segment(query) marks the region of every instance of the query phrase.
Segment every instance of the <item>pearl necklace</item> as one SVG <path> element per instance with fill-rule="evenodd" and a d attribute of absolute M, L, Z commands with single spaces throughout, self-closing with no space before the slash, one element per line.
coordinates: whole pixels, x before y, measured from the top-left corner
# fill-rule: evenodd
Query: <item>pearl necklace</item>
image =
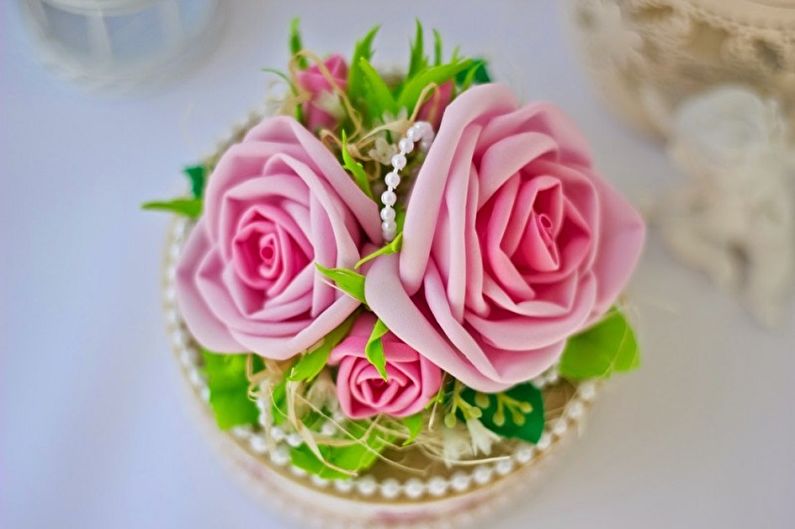
<path fill-rule="evenodd" d="M 380 212 L 382 223 L 382 233 L 385 241 L 392 241 L 396 235 L 397 229 L 395 205 L 397 198 L 395 191 L 401 181 L 399 173 L 407 164 L 406 156 L 414 150 L 414 144 L 419 142 L 422 150 L 426 152 L 436 136 L 429 122 L 417 121 L 409 128 L 406 134 L 398 143 L 399 152 L 391 158 L 392 171 L 386 174 L 385 179 L 386 189 L 381 196 L 381 201 L 384 206 Z"/>

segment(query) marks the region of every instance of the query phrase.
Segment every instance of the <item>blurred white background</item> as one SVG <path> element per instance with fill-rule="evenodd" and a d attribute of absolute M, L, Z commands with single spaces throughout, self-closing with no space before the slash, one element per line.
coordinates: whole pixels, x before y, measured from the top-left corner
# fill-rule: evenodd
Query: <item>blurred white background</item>
<path fill-rule="evenodd" d="M 301 15 L 305 44 L 317 52 L 351 52 L 354 43 L 372 24 L 383 23 L 375 57 L 381 65 L 404 64 L 415 16 L 441 31 L 448 45 L 461 44 L 463 52 L 488 57 L 495 78 L 510 83 L 523 97 L 554 100 L 576 119 L 593 145 L 599 168 L 640 206 L 677 178 L 657 144 L 634 134 L 599 105 L 581 72 L 554 1 L 335 2 L 228 0 L 222 4 L 227 18 L 219 46 L 196 67 L 160 89 L 126 97 L 93 94 L 58 80 L 40 65 L 21 22 L 16 2 L 2 2 L 0 21 L 0 425 L 0 528 L 80 527 L 85 528 L 289 528 L 248 496 L 228 473 L 193 419 L 163 327 L 160 306 L 160 262 L 167 217 L 138 210 L 141 201 L 172 195 L 181 189 L 180 168 L 197 160 L 231 124 L 261 102 L 270 79 L 260 67 L 285 65 L 288 22 Z M 795 419 L 795 319 L 792 306 L 779 331 L 761 330 L 733 298 L 714 289 L 705 278 L 674 263 L 652 231 L 646 252 L 631 289 L 645 354 L 643 370 L 612 381 L 592 412 L 585 435 L 534 497 L 489 526 L 554 528 L 791 527 L 795 518 Z"/>

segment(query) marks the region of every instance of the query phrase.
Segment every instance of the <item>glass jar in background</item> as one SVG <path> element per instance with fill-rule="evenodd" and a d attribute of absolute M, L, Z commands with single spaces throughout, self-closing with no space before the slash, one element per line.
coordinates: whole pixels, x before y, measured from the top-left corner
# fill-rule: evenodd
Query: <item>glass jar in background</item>
<path fill-rule="evenodd" d="M 34 38 L 45 63 L 63 77 L 95 88 L 126 89 L 168 78 L 210 49 L 220 28 L 218 0 L 22 0 L 21 7 L 28 27 Z"/>

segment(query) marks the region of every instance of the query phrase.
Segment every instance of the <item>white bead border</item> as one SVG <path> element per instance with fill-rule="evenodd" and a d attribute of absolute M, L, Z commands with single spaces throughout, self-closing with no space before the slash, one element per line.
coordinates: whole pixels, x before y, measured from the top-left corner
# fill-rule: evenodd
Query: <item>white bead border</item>
<path fill-rule="evenodd" d="M 448 494 L 461 494 L 512 473 L 520 467 L 531 464 L 549 451 L 571 430 L 577 430 L 581 425 L 585 412 L 596 396 L 597 382 L 588 380 L 580 383 L 571 399 L 567 402 L 561 415 L 554 422 L 546 424 L 544 432 L 536 445 L 522 445 L 512 454 L 494 462 L 456 471 L 449 478 L 434 476 L 424 480 L 411 478 L 402 483 L 394 479 L 386 479 L 379 483 L 370 474 L 348 480 L 327 480 L 314 476 L 307 477 L 306 471 L 290 464 L 289 447 L 299 445 L 301 440 L 277 427 L 271 428 L 271 440 L 247 427 L 234 427 L 229 433 L 241 447 L 262 458 L 267 455 L 271 463 L 278 467 L 286 467 L 293 476 L 304 479 L 318 489 L 332 488 L 341 495 L 356 493 L 363 497 L 378 497 L 390 501 L 402 498 L 417 501 L 425 497 L 440 498 Z M 177 308 L 175 283 L 177 262 L 192 222 L 180 217 L 174 220 L 166 248 L 163 301 L 168 330 L 173 350 L 192 389 L 203 402 L 209 414 L 209 390 L 204 376 L 198 368 L 199 353 L 191 344 L 191 339 Z M 262 112 L 254 111 L 234 127 L 230 136 L 218 142 L 216 153 L 207 155 L 209 159 L 224 151 L 262 118 Z M 556 384 L 559 379 L 556 366 L 532 380 L 539 389 Z"/>

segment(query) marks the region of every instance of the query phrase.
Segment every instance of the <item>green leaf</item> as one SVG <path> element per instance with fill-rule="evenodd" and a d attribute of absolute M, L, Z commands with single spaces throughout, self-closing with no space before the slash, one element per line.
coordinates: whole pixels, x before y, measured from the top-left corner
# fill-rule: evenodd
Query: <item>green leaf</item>
<path fill-rule="evenodd" d="M 142 209 L 147 210 L 167 211 L 194 219 L 199 217 L 202 211 L 203 200 L 199 198 L 178 198 L 170 201 L 152 201 L 142 204 Z"/>
<path fill-rule="evenodd" d="M 501 393 L 493 394 L 478 393 L 470 388 L 464 389 L 461 394 L 462 398 L 470 404 L 481 408 L 482 412 L 480 420 L 485 427 L 503 437 L 521 439 L 528 442 L 535 443 L 539 440 L 544 430 L 544 405 L 542 393 L 532 383 L 524 383 L 513 387 Z"/>
<path fill-rule="evenodd" d="M 397 104 L 398 108 L 407 108 L 410 112 L 414 107 L 419 97 L 425 87 L 432 83 L 439 85 L 453 78 L 460 72 L 464 71 L 471 66 L 472 61 L 468 59 L 460 61 L 432 67 L 426 69 L 413 78 L 407 81 L 400 94 Z"/>
<path fill-rule="evenodd" d="M 361 440 L 362 444 L 354 444 L 343 446 L 333 446 L 323 445 L 319 446 L 319 450 L 326 462 L 355 474 L 372 466 L 377 460 L 379 455 L 390 443 L 392 439 L 386 439 L 375 430 L 368 432 L 366 427 L 353 423 L 347 423 L 345 428 L 353 433 L 356 439 Z M 338 471 L 328 466 L 315 455 L 305 444 L 290 450 L 292 463 L 299 468 L 325 479 L 351 479 L 350 475 Z"/>
<path fill-rule="evenodd" d="M 207 169 L 202 163 L 201 165 L 190 166 L 183 169 L 183 173 L 187 176 L 190 182 L 193 196 L 198 199 L 202 198 L 206 181 Z"/>
<path fill-rule="evenodd" d="M 343 167 L 351 173 L 356 183 L 359 187 L 370 199 L 374 199 L 367 174 L 363 168 L 362 164 L 352 158 L 348 149 L 346 132 L 343 129 L 341 138 L 342 144 Z"/>
<path fill-rule="evenodd" d="M 296 56 L 299 52 L 303 50 L 303 45 L 300 30 L 300 19 L 297 17 L 292 20 L 290 25 L 289 46 L 291 56 Z M 305 69 L 309 66 L 306 57 L 300 56 L 297 63 L 300 69 Z"/>
<path fill-rule="evenodd" d="M 388 85 L 366 58 L 362 57 L 359 61 L 359 66 L 362 73 L 366 90 L 365 90 L 363 99 L 372 119 L 378 119 L 382 117 L 384 112 L 397 113 L 398 107 Z"/>
<path fill-rule="evenodd" d="M 456 81 L 460 87 L 461 91 L 468 89 L 473 83 L 482 84 L 490 82 L 491 80 L 486 67 L 486 61 L 482 59 L 476 59 L 468 69 L 459 73 L 456 77 Z"/>
<path fill-rule="evenodd" d="M 209 402 L 219 428 L 226 430 L 235 426 L 247 424 L 256 424 L 258 419 L 258 410 L 255 404 L 248 397 L 249 382 L 246 375 L 246 369 L 247 355 L 231 354 L 218 354 L 203 350 L 202 355 L 204 363 L 203 370 L 206 376 L 210 395 Z"/>
<path fill-rule="evenodd" d="M 402 241 L 403 235 L 401 230 L 393 240 L 377 250 L 369 254 L 358 261 L 354 267 L 356 269 L 360 268 L 363 265 L 379 256 L 393 254 L 399 252 L 402 245 Z"/>
<path fill-rule="evenodd" d="M 288 380 L 293 381 L 311 380 L 321 371 L 326 364 L 332 349 L 338 345 L 347 335 L 354 322 L 358 316 L 358 312 L 355 312 L 322 339 L 321 344 L 315 349 L 301 356 L 297 362 L 292 366 L 288 375 Z"/>
<path fill-rule="evenodd" d="M 405 426 L 409 434 L 408 438 L 404 441 L 403 446 L 407 446 L 415 441 L 417 437 L 421 432 L 424 425 L 424 414 L 421 412 L 401 419 L 401 423 Z"/>
<path fill-rule="evenodd" d="M 365 91 L 364 78 L 360 63 L 360 59 L 364 58 L 366 61 L 370 61 L 373 53 L 372 46 L 374 40 L 381 26 L 374 26 L 367 34 L 364 38 L 356 43 L 354 50 L 348 75 L 348 92 L 349 98 L 355 102 L 361 99 Z"/>
<path fill-rule="evenodd" d="M 575 380 L 591 378 L 601 378 L 608 377 L 615 372 L 627 372 L 640 366 L 640 354 L 634 331 L 621 311 L 614 308 L 599 322 L 585 331 L 570 338 L 563 352 L 558 370 L 563 377 Z"/>
<path fill-rule="evenodd" d="M 280 70 L 273 68 L 261 68 L 261 72 L 269 73 L 275 75 L 280 78 L 287 83 L 290 88 L 292 93 L 295 94 L 297 91 L 295 86 L 289 77 L 286 73 Z"/>
<path fill-rule="evenodd" d="M 441 35 L 437 29 L 433 29 L 434 43 L 434 65 L 437 66 L 441 65 L 443 59 L 442 48 L 442 39 Z"/>
<path fill-rule="evenodd" d="M 365 347 L 365 353 L 367 358 L 385 381 L 387 380 L 386 363 L 386 359 L 383 345 L 382 338 L 389 330 L 387 326 L 378 318 L 375 324 Z"/>
<path fill-rule="evenodd" d="M 411 43 L 411 51 L 409 68 L 406 78 L 410 79 L 428 66 L 427 59 L 424 50 L 424 30 L 418 18 L 416 21 L 416 31 L 414 40 Z"/>
<path fill-rule="evenodd" d="M 319 263 L 315 263 L 317 270 L 327 278 L 334 282 L 337 288 L 363 303 L 366 303 L 364 293 L 365 277 L 354 270 L 343 268 L 327 268 Z"/>

